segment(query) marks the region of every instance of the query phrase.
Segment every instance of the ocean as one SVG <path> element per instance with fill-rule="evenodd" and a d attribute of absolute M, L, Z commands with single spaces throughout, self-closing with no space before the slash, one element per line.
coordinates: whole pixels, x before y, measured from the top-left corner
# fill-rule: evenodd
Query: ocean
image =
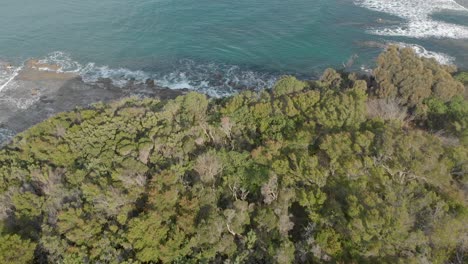
<path fill-rule="evenodd" d="M 364 71 L 373 67 L 376 56 L 390 43 L 412 47 L 422 56 L 433 57 L 442 63 L 455 64 L 462 68 L 468 68 L 468 0 L 432 0 L 239 0 L 235 1 L 219 0 L 67 0 L 1 0 L 0 13 L 0 61 L 6 61 L 19 68 L 29 58 L 36 58 L 45 62 L 61 65 L 60 71 L 79 73 L 86 82 L 94 82 L 100 78 L 111 78 L 116 86 L 123 85 L 128 81 L 144 82 L 148 78 L 155 79 L 159 85 L 175 89 L 188 88 L 204 92 L 214 96 L 221 96 L 245 89 L 270 87 L 280 75 L 292 74 L 302 78 L 315 78 L 327 67 Z M 0 71 L 0 87 L 7 88 L 16 70 Z"/>

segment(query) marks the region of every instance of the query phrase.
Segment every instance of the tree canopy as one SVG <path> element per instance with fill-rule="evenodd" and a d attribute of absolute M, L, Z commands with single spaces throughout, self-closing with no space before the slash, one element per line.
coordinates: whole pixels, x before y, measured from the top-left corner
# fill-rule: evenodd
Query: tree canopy
<path fill-rule="evenodd" d="M 301 81 L 292 76 L 282 77 L 271 91 L 246 91 L 228 98 L 212 99 L 195 92 L 167 101 L 153 99 L 129 98 L 109 104 L 96 104 L 91 107 L 60 114 L 18 135 L 0 151 L 0 263 L 423 263 L 462 263 L 467 261 L 468 243 L 467 185 L 468 181 L 468 101 L 463 96 L 464 86 L 451 76 L 454 71 L 431 60 L 418 58 L 411 50 L 392 47 L 381 56 L 372 80 L 328 70 L 319 81 Z"/>

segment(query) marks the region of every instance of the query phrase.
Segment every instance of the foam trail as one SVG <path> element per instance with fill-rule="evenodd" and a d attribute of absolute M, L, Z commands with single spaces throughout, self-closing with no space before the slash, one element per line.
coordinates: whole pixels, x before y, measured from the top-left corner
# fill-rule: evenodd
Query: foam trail
<path fill-rule="evenodd" d="M 393 15 L 402 18 L 407 21 L 401 25 L 384 28 L 371 29 L 371 33 L 379 35 L 412 37 L 417 38 L 427 38 L 432 37 L 439 38 L 468 39 L 468 26 L 453 24 L 432 19 L 431 15 L 437 12 L 447 10 L 468 13 L 468 9 L 459 4 L 453 0 L 355 0 L 355 4 L 368 9 Z"/>
<path fill-rule="evenodd" d="M 8 78 L 5 83 L 0 86 L 0 92 L 4 89 L 12 82 L 22 69 L 23 68 L 22 66 L 17 68 L 16 68 Z"/>

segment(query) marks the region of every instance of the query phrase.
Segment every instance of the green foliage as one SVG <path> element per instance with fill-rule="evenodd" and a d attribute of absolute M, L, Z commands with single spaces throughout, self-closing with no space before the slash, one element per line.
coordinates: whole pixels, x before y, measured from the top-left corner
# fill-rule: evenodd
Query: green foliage
<path fill-rule="evenodd" d="M 293 93 L 302 91 L 307 85 L 305 82 L 297 80 L 295 77 L 291 76 L 285 76 L 278 80 L 278 81 L 273 88 L 273 93 L 277 96 L 279 96 Z"/>
<path fill-rule="evenodd" d="M 468 72 L 462 72 L 458 73 L 455 77 L 455 79 L 462 83 L 466 85 L 467 83 L 468 85 Z"/>
<path fill-rule="evenodd" d="M 304 82 L 290 76 L 280 79 L 272 91 L 245 92 L 220 100 L 210 100 L 204 95 L 192 93 L 164 102 L 158 100 L 130 98 L 58 115 L 20 134 L 0 152 L 0 263 L 339 263 L 436 263 L 463 262 L 468 248 L 466 189 L 468 182 L 468 103 L 462 96 L 455 96 L 460 86 L 450 75 L 452 70 L 431 60 L 420 59 L 410 50 L 391 48 L 379 58 L 375 76 L 377 83 L 369 83 L 353 74 L 346 78 L 330 68 L 318 82 Z M 407 105 L 416 116 L 403 121 L 390 118 L 371 118 L 367 108 L 374 94 Z M 374 85 L 375 90 L 369 96 L 365 90 Z M 432 134 L 443 129 L 446 134 Z"/>
<path fill-rule="evenodd" d="M 378 58 L 378 66 L 374 71 L 377 84 L 375 93 L 378 97 L 385 98 L 400 98 L 401 102 L 409 106 L 418 106 L 427 98 L 433 96 L 447 102 L 455 95 L 463 94 L 465 89 L 463 85 L 452 77 L 451 73 L 451 69 L 440 65 L 432 59 L 419 58 L 411 48 L 400 48 L 392 46 Z"/>
<path fill-rule="evenodd" d="M 340 74 L 336 72 L 336 70 L 329 68 L 327 69 L 326 69 L 320 79 L 320 85 L 323 87 L 331 88 L 333 89 L 337 89 L 341 88 L 343 81 L 343 80 Z"/>
<path fill-rule="evenodd" d="M 34 251 L 36 247 L 36 244 L 28 240 L 24 240 L 17 235 L 0 235 L 0 263 L 12 263 L 10 264 L 19 263 L 17 264 L 33 263 Z"/>
<path fill-rule="evenodd" d="M 464 98 L 460 96 L 455 96 L 451 102 L 445 102 L 439 99 L 435 98 L 431 98 L 424 103 L 427 107 L 427 122 L 429 127 L 436 130 L 447 130 L 452 133 L 459 136 L 463 143 L 468 143 L 468 100 L 462 99 Z"/>

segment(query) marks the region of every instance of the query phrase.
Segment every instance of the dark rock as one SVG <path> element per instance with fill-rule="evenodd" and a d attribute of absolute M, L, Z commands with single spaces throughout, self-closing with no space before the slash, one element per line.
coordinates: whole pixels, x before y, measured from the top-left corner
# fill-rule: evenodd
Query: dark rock
<path fill-rule="evenodd" d="M 145 82 L 146 86 L 151 88 L 156 86 L 155 85 L 155 84 L 154 80 L 150 79 L 147 79 Z"/>

